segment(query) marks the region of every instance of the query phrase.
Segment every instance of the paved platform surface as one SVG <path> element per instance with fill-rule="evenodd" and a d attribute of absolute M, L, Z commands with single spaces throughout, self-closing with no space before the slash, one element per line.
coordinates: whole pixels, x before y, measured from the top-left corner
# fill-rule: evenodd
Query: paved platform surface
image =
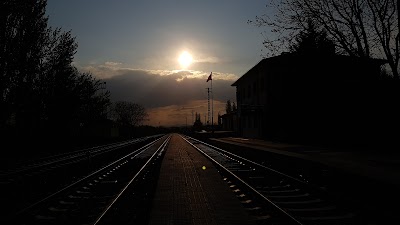
<path fill-rule="evenodd" d="M 244 225 L 253 223 L 238 199 L 233 193 L 210 161 L 198 152 L 186 142 L 178 134 L 173 134 L 165 154 L 161 167 L 160 175 L 155 195 L 153 201 L 153 208 L 150 216 L 150 220 L 149 224 L 153 225 L 168 224 L 183 224 L 187 225 L 194 224 L 204 225 L 208 224 L 223 225 Z M 201 168 L 205 166 L 205 171 Z"/>
<path fill-rule="evenodd" d="M 366 151 L 353 151 L 349 148 L 337 149 L 339 148 L 326 148 L 320 147 L 288 144 L 265 141 L 264 140 L 240 138 L 234 137 L 225 137 L 223 138 L 211 138 L 211 140 L 247 147 L 269 152 L 313 161 L 353 174 L 370 178 L 378 181 L 396 185 L 400 188 L 400 150 L 390 152 L 378 149 L 374 152 Z"/>

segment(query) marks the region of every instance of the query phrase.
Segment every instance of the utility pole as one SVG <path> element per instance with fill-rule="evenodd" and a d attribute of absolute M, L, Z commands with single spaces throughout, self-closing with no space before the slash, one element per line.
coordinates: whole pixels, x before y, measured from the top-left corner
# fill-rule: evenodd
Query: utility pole
<path fill-rule="evenodd" d="M 209 125 L 210 121 L 210 88 L 207 88 L 208 98 L 208 116 L 207 125 Z"/>
<path fill-rule="evenodd" d="M 211 105 L 211 128 L 212 132 L 214 132 L 213 127 L 213 98 L 212 83 L 213 79 L 212 78 L 212 72 L 211 72 L 206 82 L 210 81 L 211 80 L 211 92 L 212 96 Z M 208 123 L 206 124 L 209 124 L 210 116 L 210 89 L 208 88 L 207 87 L 208 93 Z"/>
<path fill-rule="evenodd" d="M 213 120 L 213 86 L 212 88 L 213 79 L 211 79 L 211 127 L 213 134 L 214 132 L 213 125 L 214 127 Z"/>

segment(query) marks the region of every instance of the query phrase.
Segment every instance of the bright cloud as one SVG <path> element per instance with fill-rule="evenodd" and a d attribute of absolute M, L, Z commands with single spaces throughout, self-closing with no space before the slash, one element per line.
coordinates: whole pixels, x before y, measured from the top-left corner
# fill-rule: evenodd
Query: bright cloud
<path fill-rule="evenodd" d="M 150 118 L 148 124 L 157 126 L 159 122 L 163 126 L 183 125 L 181 112 L 190 115 L 191 119 L 191 110 L 200 113 L 204 116 L 207 110 L 207 90 L 210 86 L 210 82 L 206 82 L 209 72 L 190 70 L 152 70 L 124 68 L 122 64 L 114 62 L 108 62 L 100 65 L 92 65 L 80 68 L 81 70 L 92 73 L 96 77 L 106 81 L 107 87 L 111 94 L 111 101 L 129 101 L 141 104 L 145 106 L 150 114 Z M 218 112 L 224 109 L 227 100 L 235 101 L 235 88 L 230 85 L 239 77 L 233 74 L 213 72 L 214 110 L 214 119 L 216 120 Z"/>
<path fill-rule="evenodd" d="M 100 79 L 109 79 L 115 76 L 119 76 L 128 73 L 132 73 L 141 72 L 157 76 L 178 76 L 176 80 L 181 81 L 186 78 L 191 79 L 207 79 L 211 71 L 207 72 L 195 70 L 156 70 L 140 69 L 136 69 L 125 67 L 121 67 L 122 63 L 116 62 L 110 62 L 108 61 L 103 64 L 97 65 L 89 65 L 84 67 L 80 67 L 80 69 L 86 72 L 91 72 L 95 76 Z M 234 81 L 239 78 L 237 75 L 230 73 L 213 72 L 213 80 L 223 80 Z"/>
<path fill-rule="evenodd" d="M 200 58 L 195 60 L 194 61 L 194 62 L 199 63 L 217 63 L 221 61 L 220 59 L 216 57 L 211 57 L 211 56 L 209 57 Z"/>

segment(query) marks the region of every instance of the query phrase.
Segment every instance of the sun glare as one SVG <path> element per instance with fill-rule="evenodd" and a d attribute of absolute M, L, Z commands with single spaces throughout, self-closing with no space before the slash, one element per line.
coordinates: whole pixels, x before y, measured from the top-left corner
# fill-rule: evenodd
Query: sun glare
<path fill-rule="evenodd" d="M 191 55 L 186 51 L 182 52 L 178 59 L 179 63 L 183 69 L 185 69 L 192 63 L 193 59 Z"/>

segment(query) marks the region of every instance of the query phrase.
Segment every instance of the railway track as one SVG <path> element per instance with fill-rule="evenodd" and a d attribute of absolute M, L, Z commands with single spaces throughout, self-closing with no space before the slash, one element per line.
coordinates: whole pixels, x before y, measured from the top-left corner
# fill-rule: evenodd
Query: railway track
<path fill-rule="evenodd" d="M 232 190 L 251 214 L 262 224 L 323 224 L 360 224 L 360 219 L 356 214 L 345 207 L 337 203 L 322 189 L 303 180 L 273 169 L 238 155 L 229 152 L 196 139 L 186 136 L 182 136 L 185 140 L 200 152 L 211 160 L 217 167 Z"/>
<path fill-rule="evenodd" d="M 133 139 L 116 143 L 93 147 L 65 153 L 54 155 L 47 157 L 41 158 L 31 162 L 26 162 L 22 165 L 15 168 L 10 169 L 0 172 L 0 179 L 10 179 L 14 178 L 18 176 L 28 176 L 49 170 L 55 169 L 70 164 L 85 160 L 90 157 L 95 157 L 111 151 L 114 151 L 130 145 L 138 143 L 155 138 L 161 135 L 153 135 L 155 136 L 150 136 Z"/>
<path fill-rule="evenodd" d="M 120 207 L 123 200 L 119 200 L 129 189 L 130 197 L 136 197 L 136 206 L 130 204 L 130 208 L 136 207 L 137 214 L 131 212 L 129 215 L 129 220 L 140 221 L 145 219 L 147 199 L 152 193 L 151 188 L 155 186 L 156 181 L 157 167 L 160 163 L 162 158 L 163 152 L 169 140 L 169 136 L 165 135 L 145 145 L 106 165 L 84 177 L 75 181 L 59 190 L 52 193 L 38 201 L 31 204 L 6 220 L 11 224 L 101 224 L 113 212 L 126 210 L 128 207 Z M 131 194 L 136 192 L 136 196 Z M 119 216 L 114 218 L 123 218 Z M 28 185 L 25 189 L 29 189 Z"/>
<path fill-rule="evenodd" d="M 12 215 L 42 199 L 52 194 L 54 190 L 58 190 L 88 175 L 110 161 L 115 160 L 129 153 L 134 149 L 143 146 L 161 136 L 156 135 L 100 146 L 39 159 L 25 163 L 27 165 L 17 166 L 13 169 L 9 169 L 0 173 L 0 181 L 3 191 L 0 195 L 7 207 L 2 212 L 6 215 Z M 29 186 L 29 189 L 25 188 Z"/>

